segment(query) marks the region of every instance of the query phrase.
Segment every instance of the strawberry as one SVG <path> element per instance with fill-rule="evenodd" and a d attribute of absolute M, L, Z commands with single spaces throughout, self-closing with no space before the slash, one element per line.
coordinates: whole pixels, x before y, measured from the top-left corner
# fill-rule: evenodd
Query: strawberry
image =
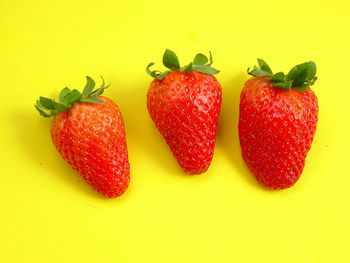
<path fill-rule="evenodd" d="M 150 68 L 154 63 L 150 63 L 147 68 L 147 73 L 155 78 L 151 83 L 147 95 L 147 105 L 149 113 L 156 126 L 166 141 L 179 164 L 187 174 L 200 174 L 206 171 L 210 165 L 213 156 L 218 122 L 222 99 L 222 92 L 220 84 L 213 75 L 219 73 L 219 71 L 211 67 L 212 62 L 212 57 L 210 52 L 210 63 L 206 56 L 200 53 L 195 56 L 194 61 L 183 67 L 180 67 L 178 59 L 174 52 L 167 49 L 164 54 L 163 59 L 163 64 L 169 69 L 162 73 L 159 71 L 151 71 Z"/>
<path fill-rule="evenodd" d="M 51 135 L 52 141 L 58 151 L 61 155 L 71 166 L 75 170 L 97 191 L 109 198 L 113 198 L 122 195 L 127 188 L 130 181 L 128 155 L 123 119 L 120 111 L 118 107 L 111 99 L 101 96 L 104 91 L 107 87 L 104 82 L 100 88 L 94 90 L 95 82 L 89 77 L 87 77 L 87 83 L 82 93 L 74 89 L 64 88 L 60 93 L 58 102 L 41 96 L 37 101 L 35 107 L 43 117 L 54 117 L 51 128 Z"/>
<path fill-rule="evenodd" d="M 262 59 L 258 59 L 259 67 L 254 66 L 253 70 L 247 72 L 253 77 L 246 82 L 241 93 L 239 113 L 239 137 L 243 159 L 252 173 L 261 184 L 271 189 L 284 189 L 294 185 L 303 171 L 307 154 L 311 146 L 314 136 L 318 119 L 318 103 L 316 95 L 309 87 L 316 81 L 316 65 L 313 61 L 297 65 L 292 68 L 287 75 L 281 72 L 273 74 L 269 66 Z"/>

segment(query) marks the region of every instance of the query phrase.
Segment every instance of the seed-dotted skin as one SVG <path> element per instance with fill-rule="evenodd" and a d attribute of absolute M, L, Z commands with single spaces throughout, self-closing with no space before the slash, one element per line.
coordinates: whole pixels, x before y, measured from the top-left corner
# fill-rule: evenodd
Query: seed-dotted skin
<path fill-rule="evenodd" d="M 187 174 L 199 174 L 205 172 L 210 165 L 214 151 L 218 120 L 222 99 L 222 95 L 221 86 L 213 75 L 206 74 L 198 72 L 186 72 L 172 71 L 165 76 L 162 80 L 154 79 L 150 85 L 147 96 L 147 105 L 149 113 L 156 126 L 165 139 L 178 162 Z"/>
<path fill-rule="evenodd" d="M 130 167 L 129 167 L 127 146 L 126 142 L 124 124 L 121 113 L 117 105 L 111 100 L 100 95 L 99 99 L 105 103 L 89 103 L 79 102 L 74 104 L 73 107 L 57 115 L 52 121 L 51 134 L 53 143 L 64 159 L 96 190 L 106 197 L 113 198 L 119 196 L 124 193 L 128 186 L 130 178 L 129 173 Z"/>
<path fill-rule="evenodd" d="M 282 189 L 290 187 L 295 184 L 302 172 L 305 164 L 305 159 L 310 148 L 315 134 L 318 117 L 318 106 L 317 97 L 310 88 L 304 93 L 292 89 L 288 91 L 278 88 L 270 87 L 271 81 L 265 81 L 266 77 L 254 77 L 247 81 L 241 93 L 240 106 L 239 129 L 239 136 L 242 153 L 242 157 L 250 170 L 259 182 L 269 188 L 276 189 Z"/>

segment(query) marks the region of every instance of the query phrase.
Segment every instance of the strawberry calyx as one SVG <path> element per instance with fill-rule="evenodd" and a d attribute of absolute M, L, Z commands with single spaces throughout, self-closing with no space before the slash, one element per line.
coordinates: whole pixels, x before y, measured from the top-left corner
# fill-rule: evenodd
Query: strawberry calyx
<path fill-rule="evenodd" d="M 208 74 L 216 74 L 220 72 L 220 71 L 212 67 L 211 66 L 213 62 L 212 55 L 209 50 L 210 58 L 201 53 L 199 53 L 195 56 L 194 60 L 187 65 L 180 67 L 180 64 L 178 58 L 174 52 L 168 49 L 166 49 L 163 56 L 163 63 L 166 68 L 170 69 L 163 72 L 157 70 L 151 71 L 149 68 L 155 64 L 154 62 L 149 63 L 146 69 L 147 74 L 148 74 L 154 78 L 161 80 L 170 72 L 175 70 L 179 70 L 181 72 L 192 72 L 196 71 Z"/>
<path fill-rule="evenodd" d="M 81 101 L 81 102 L 94 103 L 105 103 L 99 99 L 98 96 L 103 95 L 104 89 L 108 88 L 110 84 L 105 87 L 105 82 L 102 76 L 101 77 L 103 82 L 100 88 L 94 90 L 95 84 L 94 80 L 88 76 L 86 76 L 87 82 L 84 89 L 82 93 L 75 89 L 71 90 L 66 87 L 60 92 L 58 101 L 48 98 L 42 96 L 36 101 L 35 108 L 37 109 L 41 116 L 46 117 L 52 117 L 72 107 L 74 103 Z"/>
<path fill-rule="evenodd" d="M 256 77 L 270 77 L 265 79 L 265 81 L 272 81 L 271 85 L 272 87 L 281 88 L 288 91 L 292 88 L 298 91 L 303 92 L 307 90 L 309 86 L 313 85 L 317 79 L 316 74 L 317 69 L 316 64 L 312 61 L 306 62 L 295 66 L 289 71 L 286 76 L 283 72 L 279 72 L 274 74 L 268 64 L 262 59 L 258 58 L 257 60 L 259 66 L 254 65 L 253 69 L 248 68 L 247 71 L 248 74 Z"/>

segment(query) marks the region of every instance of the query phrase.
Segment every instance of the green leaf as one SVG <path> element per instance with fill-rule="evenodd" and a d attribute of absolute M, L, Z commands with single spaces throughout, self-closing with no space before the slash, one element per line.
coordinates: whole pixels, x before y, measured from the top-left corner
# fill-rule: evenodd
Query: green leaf
<path fill-rule="evenodd" d="M 316 76 L 315 78 L 316 72 L 317 70 L 316 65 L 313 61 L 309 61 L 311 62 L 308 62 L 297 65 L 290 70 L 287 76 L 287 79 L 293 81 L 293 87 L 301 87 L 307 85 L 312 85 L 316 80 Z"/>
<path fill-rule="evenodd" d="M 151 76 L 154 77 L 152 74 L 152 70 L 151 72 L 150 67 L 154 65 L 156 63 L 152 62 L 148 64 L 146 68 L 146 73 Z"/>
<path fill-rule="evenodd" d="M 175 53 L 172 51 L 168 49 L 166 49 L 164 54 L 163 57 L 163 65 L 172 70 L 175 70 L 180 68 L 180 65 L 177 57 Z"/>
<path fill-rule="evenodd" d="M 93 90 L 95 86 L 95 82 L 91 78 L 87 76 L 87 82 L 83 92 L 85 92 L 86 97 L 82 97 L 82 95 L 79 91 L 75 89 L 71 90 L 67 87 L 62 90 L 59 95 L 59 101 L 57 102 L 54 100 L 44 97 L 40 97 L 36 102 L 35 107 L 42 116 L 47 117 L 51 117 L 71 108 L 73 104 L 79 101 L 82 101 L 94 103 L 104 103 L 97 97 L 104 92 L 104 89 L 108 88 L 110 84 L 105 87 L 105 81 L 101 75 L 102 80 L 102 84 L 100 88 Z"/>
<path fill-rule="evenodd" d="M 277 72 L 279 73 L 274 73 L 276 74 L 272 75 L 270 79 L 267 79 L 275 82 L 283 82 L 285 80 L 285 76 L 283 72 Z"/>
<path fill-rule="evenodd" d="M 258 60 L 257 58 L 258 64 L 261 70 L 269 73 L 272 75 L 273 74 L 271 69 L 266 62 L 262 59 L 258 58 Z"/>
<path fill-rule="evenodd" d="M 250 75 L 257 77 L 271 76 L 272 74 L 269 72 L 262 70 L 256 66 L 254 64 L 254 67 L 251 71 L 250 68 L 247 69 L 247 73 Z"/>
<path fill-rule="evenodd" d="M 59 102 L 63 103 L 64 104 L 66 103 L 64 99 L 64 96 L 71 91 L 70 90 L 70 89 L 66 87 L 63 89 L 62 90 L 59 95 Z"/>
<path fill-rule="evenodd" d="M 167 70 L 162 73 L 162 72 L 157 70 L 153 71 L 149 70 L 151 69 L 149 68 L 155 64 L 153 62 L 149 64 L 146 69 L 147 74 L 148 74 L 154 78 L 156 78 L 160 80 L 162 80 L 165 76 L 167 74 L 171 71 L 169 70 Z"/>
<path fill-rule="evenodd" d="M 91 92 L 91 96 L 99 96 L 103 94 L 105 88 L 100 88 L 96 90 L 92 93 Z"/>
<path fill-rule="evenodd" d="M 308 82 L 308 78 L 307 77 L 308 73 L 306 68 L 305 68 L 301 70 L 300 70 L 298 75 L 293 79 L 293 83 L 292 86 L 296 87 L 301 86 L 307 83 Z"/>
<path fill-rule="evenodd" d="M 209 51 L 210 55 L 210 60 L 209 64 L 206 65 L 211 66 L 213 62 L 212 54 L 211 51 Z"/>
<path fill-rule="evenodd" d="M 150 62 L 146 68 L 146 70 L 147 74 L 148 74 L 154 78 L 158 78 L 156 77 L 161 74 L 161 72 L 157 70 L 153 71 L 150 70 L 150 67 L 154 65 L 156 63 L 152 62 L 151 63 Z"/>
<path fill-rule="evenodd" d="M 250 75 L 257 77 L 271 76 L 273 75 L 272 71 L 268 65 L 265 61 L 259 58 L 257 59 L 258 63 L 259 67 L 258 68 L 255 64 L 252 70 L 251 71 L 249 67 L 247 70 L 247 73 Z"/>
<path fill-rule="evenodd" d="M 306 76 L 309 80 L 314 79 L 314 78 L 316 74 L 316 65 L 313 61 L 309 61 L 311 62 L 308 62 L 297 65 L 290 70 L 287 76 L 287 79 L 295 79 L 301 74 Z"/>
<path fill-rule="evenodd" d="M 50 110 L 54 110 L 55 108 L 53 101 L 54 100 L 44 97 L 40 97 L 39 100 L 40 100 L 40 104 L 46 109 Z"/>
<path fill-rule="evenodd" d="M 74 89 L 68 93 L 64 96 L 64 100 L 66 103 L 64 104 L 70 105 L 78 101 L 82 98 L 82 95 L 78 90 Z"/>
<path fill-rule="evenodd" d="M 105 86 L 105 81 L 103 77 L 101 76 L 100 76 L 102 80 L 102 82 L 101 87 L 95 90 L 90 91 L 87 95 L 88 96 L 80 96 L 82 97 L 78 99 L 81 101 L 82 101 L 82 98 L 92 97 L 96 97 L 102 95 L 105 89 L 106 89 L 110 86 L 110 82 L 109 84 Z"/>
<path fill-rule="evenodd" d="M 293 80 L 297 78 L 299 78 L 300 75 L 304 75 L 305 79 L 307 74 L 306 69 L 306 65 L 305 63 L 294 66 L 287 75 L 287 80 Z"/>
<path fill-rule="evenodd" d="M 314 84 L 318 78 L 317 77 L 316 75 L 311 81 L 310 86 L 313 85 L 314 85 Z"/>
<path fill-rule="evenodd" d="M 279 72 L 273 75 L 271 69 L 264 60 L 258 58 L 259 67 L 255 66 L 251 71 L 248 67 L 248 74 L 256 77 L 269 76 L 271 77 L 264 80 L 268 81 L 272 81 L 271 85 L 272 87 L 281 88 L 286 90 L 290 90 L 292 88 L 301 92 L 303 92 L 307 90 L 309 86 L 313 85 L 317 79 L 316 74 L 317 69 L 316 68 L 316 64 L 312 61 L 304 63 L 297 65 L 290 70 L 286 76 L 283 72 Z"/>
<path fill-rule="evenodd" d="M 210 55 L 209 64 L 208 61 L 208 57 L 201 53 L 199 53 L 195 56 L 194 61 L 187 65 L 180 68 L 177 56 L 176 57 L 175 53 L 168 49 L 166 49 L 163 58 L 163 62 L 165 66 L 170 69 L 163 72 L 156 70 L 152 71 L 151 68 L 154 64 L 153 62 L 148 64 L 146 68 L 146 73 L 156 79 L 162 80 L 167 74 L 173 70 L 179 70 L 182 72 L 191 72 L 196 71 L 208 74 L 216 74 L 220 72 L 220 71 L 209 66 L 213 63 L 212 53 L 209 51 Z"/>
<path fill-rule="evenodd" d="M 195 57 L 193 63 L 195 65 L 203 65 L 207 63 L 208 62 L 208 58 L 203 54 L 202 53 L 198 53 Z"/>
<path fill-rule="evenodd" d="M 43 110 L 47 110 L 46 109 L 43 105 L 41 105 L 39 98 L 36 102 L 36 106 L 41 109 Z"/>
<path fill-rule="evenodd" d="M 185 66 L 180 69 L 181 72 L 193 72 L 193 66 L 192 62 L 190 63 L 189 64 Z"/>
<path fill-rule="evenodd" d="M 47 118 L 48 117 L 52 117 L 50 116 L 52 115 L 48 114 L 41 109 L 36 105 L 34 105 L 36 109 L 37 109 L 41 116 L 46 117 Z"/>
<path fill-rule="evenodd" d="M 109 84 L 105 86 L 105 81 L 103 77 L 101 76 L 100 76 L 103 82 L 102 83 L 100 88 L 107 89 L 109 87 L 111 83 L 109 83 Z"/>
<path fill-rule="evenodd" d="M 81 100 L 82 102 L 95 103 L 105 103 L 102 101 L 97 97 L 93 96 L 93 97 L 82 98 Z"/>
<path fill-rule="evenodd" d="M 151 72 L 151 76 L 158 79 L 162 79 L 159 77 L 163 74 L 161 73 L 163 72 L 156 70 Z"/>
<path fill-rule="evenodd" d="M 301 63 L 300 65 L 297 65 L 292 68 L 288 73 L 286 79 L 289 80 L 293 80 L 299 75 L 302 70 L 303 67 Z"/>
<path fill-rule="evenodd" d="M 290 79 L 289 81 L 287 80 L 282 82 L 277 82 L 271 83 L 272 88 L 273 87 L 280 88 L 287 90 L 291 90 L 290 89 L 292 86 L 292 82 Z"/>
<path fill-rule="evenodd" d="M 308 64 L 307 69 L 308 67 L 308 79 L 310 79 L 310 80 L 315 78 L 317 70 L 317 68 L 315 62 L 311 61 L 310 61 L 306 64 Z"/>
<path fill-rule="evenodd" d="M 157 76 L 157 79 L 161 80 L 171 71 L 169 70 L 163 72 Z"/>
<path fill-rule="evenodd" d="M 84 89 L 82 93 L 82 97 L 86 97 L 89 96 L 89 95 L 94 88 L 95 86 L 95 82 L 91 77 L 87 76 L 86 75 L 87 82 Z"/>
<path fill-rule="evenodd" d="M 193 68 L 194 70 L 202 73 L 211 74 L 218 74 L 220 71 L 216 69 L 206 65 L 204 65 L 198 66 L 197 65 L 193 66 Z"/>
<path fill-rule="evenodd" d="M 69 105 L 54 101 L 53 101 L 55 108 L 58 113 L 62 112 L 70 108 L 71 106 Z"/>
<path fill-rule="evenodd" d="M 309 88 L 310 84 L 306 84 L 302 85 L 298 87 L 294 87 L 292 88 L 300 92 L 304 92 Z"/>

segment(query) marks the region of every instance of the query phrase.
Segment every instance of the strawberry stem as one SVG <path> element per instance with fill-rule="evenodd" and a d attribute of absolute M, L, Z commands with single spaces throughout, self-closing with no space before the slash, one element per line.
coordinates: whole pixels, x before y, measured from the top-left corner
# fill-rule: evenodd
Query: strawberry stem
<path fill-rule="evenodd" d="M 82 93 L 75 89 L 71 90 L 66 87 L 60 92 L 58 101 L 48 98 L 44 97 L 40 97 L 36 102 L 35 107 L 37 109 L 41 116 L 46 117 L 52 117 L 72 107 L 74 103 L 81 101 L 81 102 L 94 103 L 104 103 L 97 97 L 103 94 L 104 89 L 108 88 L 110 84 L 105 87 L 105 82 L 102 76 L 101 77 L 103 82 L 100 88 L 94 90 L 95 84 L 94 80 L 88 76 L 86 76 L 87 82 L 84 89 Z"/>
<path fill-rule="evenodd" d="M 149 63 L 146 69 L 147 74 L 151 76 L 160 80 L 164 78 L 168 73 L 175 70 L 179 70 L 181 72 L 192 72 L 196 71 L 208 74 L 216 74 L 220 72 L 220 71 L 210 66 L 213 62 L 212 55 L 210 51 L 210 57 L 209 61 L 205 54 L 199 53 L 195 56 L 194 60 L 187 65 L 180 67 L 180 64 L 178 58 L 174 52 L 168 49 L 166 49 L 163 56 L 163 63 L 166 68 L 170 69 L 163 72 L 157 70 L 151 71 L 150 68 L 156 63 Z"/>
<path fill-rule="evenodd" d="M 285 90 L 289 90 L 292 88 L 301 92 L 305 92 L 309 86 L 313 85 L 317 79 L 316 74 L 317 69 L 316 64 L 312 61 L 307 62 L 297 65 L 290 70 L 286 76 L 283 72 L 280 72 L 273 74 L 271 69 L 265 61 L 261 59 L 258 59 L 258 66 L 254 65 L 253 70 L 247 69 L 248 74 L 257 77 L 265 77 L 263 76 L 270 77 L 265 79 L 265 81 L 272 81 L 271 87 L 281 88 Z"/>

